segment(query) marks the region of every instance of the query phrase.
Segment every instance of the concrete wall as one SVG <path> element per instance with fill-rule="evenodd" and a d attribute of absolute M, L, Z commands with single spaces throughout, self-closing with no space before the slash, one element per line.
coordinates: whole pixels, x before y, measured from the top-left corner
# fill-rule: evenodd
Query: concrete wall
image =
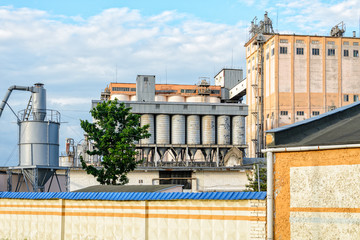
<path fill-rule="evenodd" d="M 212 239 L 233 239 L 246 240 L 265 239 L 265 200 L 241 200 L 234 201 L 212 200 L 147 201 L 104 201 L 82 200 L 34 200 L 0 199 L 0 239 L 160 239 L 192 239 L 196 240 L 201 239 L 207 240 Z"/>
<path fill-rule="evenodd" d="M 193 180 L 192 180 L 192 190 L 183 190 L 186 191 L 196 192 L 201 191 L 243 191 L 247 190 L 245 185 L 249 183 L 247 177 L 245 170 L 223 171 L 203 171 L 197 170 L 192 173 Z M 72 169 L 70 172 L 70 191 L 74 191 L 80 189 L 90 186 L 99 185 L 95 178 L 91 175 L 89 175 L 83 170 Z M 128 173 L 129 185 L 158 185 L 159 181 L 154 179 L 159 179 L 159 171 L 151 170 L 143 171 L 139 170 Z"/>
<path fill-rule="evenodd" d="M 360 190 L 359 186 L 360 178 L 360 148 L 343 149 L 316 151 L 290 152 L 275 153 L 274 178 L 274 192 L 275 214 L 274 229 L 275 239 L 356 239 L 360 239 Z"/>

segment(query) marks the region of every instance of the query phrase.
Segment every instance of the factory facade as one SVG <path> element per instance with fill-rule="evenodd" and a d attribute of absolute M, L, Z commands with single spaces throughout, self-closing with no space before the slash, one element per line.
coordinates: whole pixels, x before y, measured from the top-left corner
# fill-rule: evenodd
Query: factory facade
<path fill-rule="evenodd" d="M 247 101 L 249 108 L 246 133 L 250 157 L 259 156 L 264 145 L 264 131 L 297 122 L 358 101 L 360 93 L 360 87 L 359 80 L 360 72 L 359 63 L 360 39 L 355 37 L 342 37 L 343 31 L 333 36 L 318 36 L 287 34 L 275 34 L 266 28 L 257 29 L 259 25 L 253 24 L 252 38 L 246 43 Z M 264 24 L 271 24 L 271 20 L 265 15 Z"/>

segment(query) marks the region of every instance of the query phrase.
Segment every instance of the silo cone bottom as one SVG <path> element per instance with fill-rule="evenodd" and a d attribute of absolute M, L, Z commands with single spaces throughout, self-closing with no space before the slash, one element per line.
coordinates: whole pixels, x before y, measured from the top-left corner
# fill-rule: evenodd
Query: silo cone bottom
<path fill-rule="evenodd" d="M 50 169 L 24 169 L 23 171 L 24 175 L 28 181 L 32 184 L 33 188 L 37 186 L 38 189 L 44 189 L 44 187 L 48 180 L 54 175 L 55 171 L 56 170 Z M 35 175 L 35 171 L 38 171 L 37 176 L 37 180 L 36 182 Z"/>

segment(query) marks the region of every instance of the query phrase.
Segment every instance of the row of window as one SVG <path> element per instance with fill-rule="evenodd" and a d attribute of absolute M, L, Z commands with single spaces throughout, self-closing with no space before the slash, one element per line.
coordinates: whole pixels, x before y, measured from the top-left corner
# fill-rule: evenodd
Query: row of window
<path fill-rule="evenodd" d="M 288 43 L 288 40 L 286 39 L 280 39 L 280 43 Z M 327 41 L 327 44 L 330 45 L 335 45 L 335 41 Z M 304 44 L 304 40 L 296 40 L 296 43 L 300 44 Z M 316 40 L 311 41 L 312 44 L 320 44 L 320 41 Z M 359 46 L 359 42 L 353 42 L 353 46 Z M 349 42 L 344 40 L 343 45 L 349 45 Z"/>
<path fill-rule="evenodd" d="M 349 102 L 349 96 L 350 95 L 346 94 L 344 96 L 344 102 Z M 357 95 L 353 95 L 353 101 L 355 102 L 359 100 L 359 96 Z"/>
<path fill-rule="evenodd" d="M 288 111 L 280 111 L 280 115 L 282 116 L 286 116 L 288 115 Z M 304 116 L 304 111 L 297 111 L 296 114 L 298 116 Z M 319 115 L 321 113 L 318 111 L 312 111 L 312 115 L 315 116 Z"/>
<path fill-rule="evenodd" d="M 112 87 L 112 91 L 128 91 L 135 92 L 136 90 L 136 88 L 131 88 L 117 87 Z"/>
<path fill-rule="evenodd" d="M 304 55 L 304 48 L 296 48 L 296 54 L 299 55 Z M 319 55 L 320 53 L 320 52 L 319 48 L 312 48 L 312 55 Z M 333 48 L 329 49 L 328 50 L 328 56 L 335 56 L 335 49 L 331 49 Z M 280 47 L 280 54 L 287 54 L 287 47 Z M 353 57 L 359 57 L 359 51 L 357 50 L 353 50 Z M 344 52 L 344 57 L 348 57 L 349 55 L 349 50 L 345 49 Z"/>

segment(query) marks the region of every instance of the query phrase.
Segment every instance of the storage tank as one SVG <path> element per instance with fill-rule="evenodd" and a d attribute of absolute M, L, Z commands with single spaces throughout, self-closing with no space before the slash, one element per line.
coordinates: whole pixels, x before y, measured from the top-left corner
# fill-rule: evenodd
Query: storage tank
<path fill-rule="evenodd" d="M 207 115 L 202 117 L 202 144 L 215 144 L 215 116 L 213 115 Z"/>
<path fill-rule="evenodd" d="M 234 116 L 232 119 L 232 137 L 233 145 L 244 145 L 245 143 L 245 117 L 241 116 Z"/>
<path fill-rule="evenodd" d="M 224 116 L 218 116 L 217 121 L 217 140 L 219 145 L 226 145 L 230 144 L 231 134 L 230 136 L 231 121 L 230 116 L 226 116 L 222 115 Z"/>
<path fill-rule="evenodd" d="M 206 100 L 206 96 L 189 96 L 191 97 L 186 97 L 186 102 L 205 102 Z"/>
<path fill-rule="evenodd" d="M 170 144 L 170 116 L 168 115 L 162 114 L 158 114 L 160 115 L 156 115 L 156 144 Z M 158 152 L 161 158 L 165 153 L 167 149 L 166 147 L 158 147 Z"/>
<path fill-rule="evenodd" d="M 136 95 L 132 95 L 131 97 L 130 95 L 130 101 L 137 101 L 137 96 Z"/>
<path fill-rule="evenodd" d="M 151 135 L 150 137 L 145 139 L 141 139 L 140 142 L 142 144 L 153 144 L 155 143 L 154 139 L 155 131 L 154 125 L 155 127 L 154 120 L 154 115 L 152 114 L 143 114 L 142 116 L 141 114 L 140 123 L 141 127 L 148 124 L 149 126 L 148 131 Z"/>
<path fill-rule="evenodd" d="M 162 95 L 155 95 L 155 101 L 158 102 L 166 102 L 167 101 L 167 97 Z"/>
<path fill-rule="evenodd" d="M 200 116 L 196 115 L 190 115 L 188 116 L 187 117 L 187 130 L 186 128 L 187 136 L 187 141 L 186 139 L 187 144 L 191 145 L 194 144 L 200 144 Z M 189 152 L 192 158 L 194 158 L 195 154 L 196 154 L 197 148 L 191 147 L 189 148 Z"/>
<path fill-rule="evenodd" d="M 123 94 L 112 94 L 110 98 L 110 100 L 114 100 L 117 99 L 121 102 L 122 101 L 129 101 L 129 95 Z"/>
<path fill-rule="evenodd" d="M 158 114 L 160 115 L 156 115 L 156 144 L 169 144 L 170 142 L 170 116 L 168 115 L 162 114 Z"/>
<path fill-rule="evenodd" d="M 206 98 L 206 102 L 213 103 L 220 103 L 221 102 L 220 98 L 211 96 L 207 96 Z"/>
<path fill-rule="evenodd" d="M 169 96 L 167 101 L 170 102 L 185 102 L 185 97 L 181 96 Z"/>
<path fill-rule="evenodd" d="M 171 127 L 172 131 L 171 138 L 171 143 L 174 144 L 185 144 L 185 116 L 183 115 L 174 115 L 172 116 Z"/>
<path fill-rule="evenodd" d="M 20 166 L 30 166 L 37 165 L 42 166 L 59 167 L 59 131 L 60 123 L 51 121 L 43 121 L 33 120 L 31 121 L 23 121 L 19 123 L 19 130 L 20 134 L 19 144 L 19 148 Z"/>
<path fill-rule="evenodd" d="M 173 115 L 171 119 L 171 132 L 172 130 L 171 139 L 171 143 L 174 144 L 185 144 L 185 116 L 183 115 Z M 175 153 L 177 157 L 180 153 L 182 149 L 181 147 L 174 147 Z"/>

